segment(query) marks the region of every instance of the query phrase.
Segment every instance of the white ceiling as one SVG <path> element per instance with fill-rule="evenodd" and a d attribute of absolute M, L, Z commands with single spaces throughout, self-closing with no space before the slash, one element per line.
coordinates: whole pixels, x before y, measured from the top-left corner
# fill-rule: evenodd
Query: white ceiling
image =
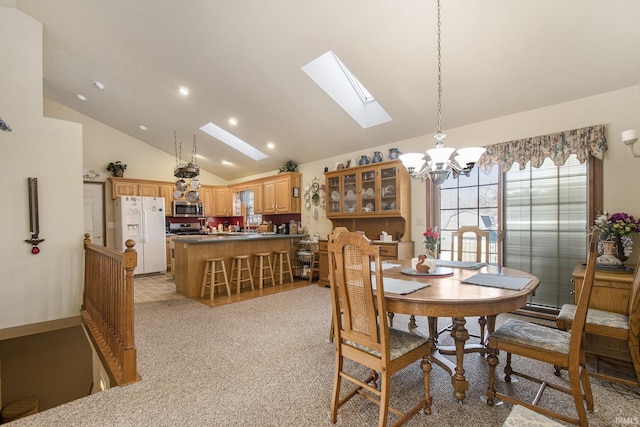
<path fill-rule="evenodd" d="M 289 160 L 302 163 L 436 132 L 437 95 L 436 0 L 237 0 L 229 1 L 215 0 L 15 0 L 17 7 L 44 24 L 44 82 L 45 96 L 175 156 L 173 130 L 183 142 L 182 158 L 189 160 L 193 135 L 197 130 L 198 162 L 203 169 L 228 180 L 275 170 Z M 442 0 L 443 130 L 514 113 L 636 85 L 640 83 L 640 0 Z M 332 49 L 393 118 L 391 122 L 364 130 L 303 73 L 301 66 Z M 266 160 L 254 161 L 198 130 L 210 120 L 270 155 Z M 180 84 L 192 89 L 187 99 L 177 93 Z M 240 121 L 234 128 L 226 122 L 231 115 Z M 107 87 L 101 91 L 92 86 L 96 79 Z M 81 102 L 74 95 L 82 92 L 89 100 Z M 271 152 L 265 145 L 270 141 L 277 145 Z M 234 163 L 234 167 L 221 165 L 221 159 Z M 149 128 L 145 133 L 138 128 L 140 123 Z"/>

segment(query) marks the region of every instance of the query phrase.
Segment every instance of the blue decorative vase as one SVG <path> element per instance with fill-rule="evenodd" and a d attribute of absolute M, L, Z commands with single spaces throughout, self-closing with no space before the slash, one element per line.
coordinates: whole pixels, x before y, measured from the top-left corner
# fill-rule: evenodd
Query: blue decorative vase
<path fill-rule="evenodd" d="M 389 160 L 393 160 L 398 159 L 401 154 L 397 148 L 392 148 L 390 149 L 389 150 L 389 154 L 388 158 Z"/>
<path fill-rule="evenodd" d="M 383 159 L 382 153 L 378 151 L 375 151 L 371 161 L 373 163 L 377 163 L 382 161 Z"/>
<path fill-rule="evenodd" d="M 359 165 L 364 165 L 369 164 L 371 160 L 368 156 L 364 155 L 362 155 L 360 161 L 359 160 Z"/>

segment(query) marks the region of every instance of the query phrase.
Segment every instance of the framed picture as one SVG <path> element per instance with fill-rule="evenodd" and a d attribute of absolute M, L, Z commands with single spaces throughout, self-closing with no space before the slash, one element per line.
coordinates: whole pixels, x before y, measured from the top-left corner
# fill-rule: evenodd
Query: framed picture
<path fill-rule="evenodd" d="M 300 196 L 300 188 L 298 187 L 293 187 L 292 190 L 292 194 L 293 198 L 299 198 Z"/>

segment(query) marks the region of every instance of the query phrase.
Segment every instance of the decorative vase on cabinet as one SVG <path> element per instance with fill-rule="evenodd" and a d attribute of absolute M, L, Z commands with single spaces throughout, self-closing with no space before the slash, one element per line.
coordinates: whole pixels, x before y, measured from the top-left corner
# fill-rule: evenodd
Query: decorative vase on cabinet
<path fill-rule="evenodd" d="M 622 267 L 622 261 L 617 257 L 618 253 L 618 245 L 616 241 L 612 240 L 602 241 L 603 250 L 603 254 L 597 258 L 597 264 L 603 265 L 609 267 Z"/>

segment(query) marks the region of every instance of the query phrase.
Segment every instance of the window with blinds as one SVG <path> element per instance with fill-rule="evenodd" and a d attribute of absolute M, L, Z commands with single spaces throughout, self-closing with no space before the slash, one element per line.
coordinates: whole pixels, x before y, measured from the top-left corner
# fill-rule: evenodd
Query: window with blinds
<path fill-rule="evenodd" d="M 580 164 L 572 154 L 563 166 L 555 166 L 551 159 L 546 159 L 540 168 L 531 168 L 529 164 L 521 171 L 516 163 L 504 176 L 503 196 L 504 200 L 504 220 L 503 265 L 532 273 L 540 279 L 540 286 L 530 302 L 534 305 L 556 308 L 565 303 L 573 303 L 571 278 L 573 269 L 578 262 L 584 261 L 586 249 L 587 211 L 587 164 Z"/>

